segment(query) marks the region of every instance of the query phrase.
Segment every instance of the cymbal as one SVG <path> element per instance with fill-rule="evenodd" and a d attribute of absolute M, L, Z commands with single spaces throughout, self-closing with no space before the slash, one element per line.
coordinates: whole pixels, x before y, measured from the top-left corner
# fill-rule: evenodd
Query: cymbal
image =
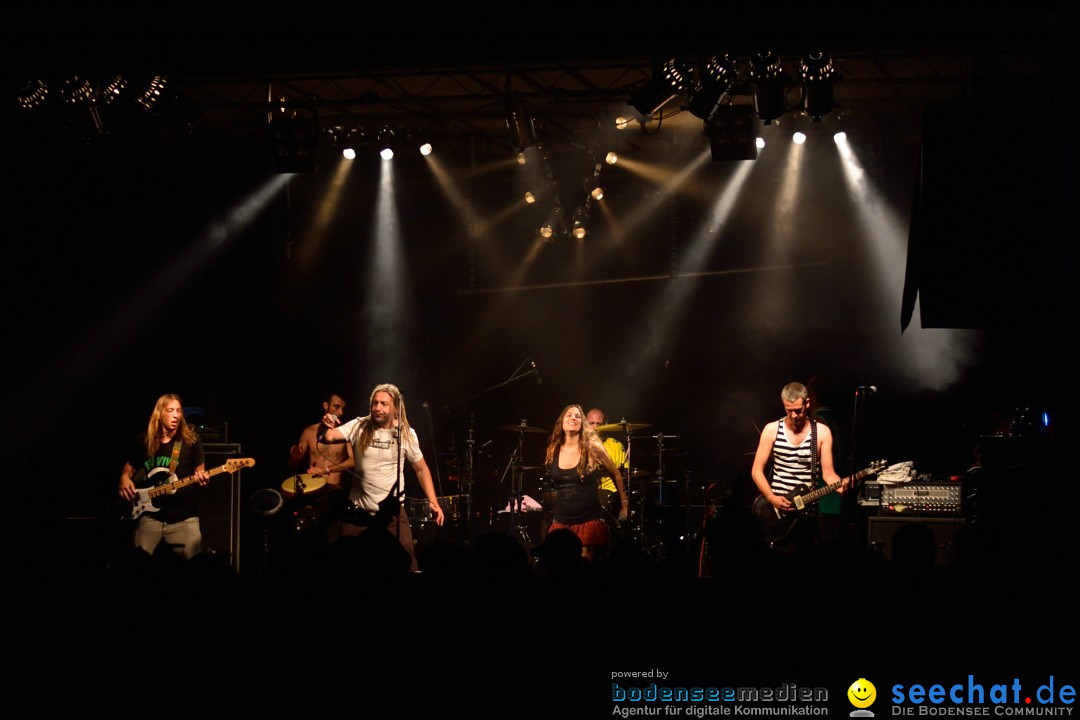
<path fill-rule="evenodd" d="M 621 421 L 616 423 L 609 423 L 596 426 L 595 430 L 598 432 L 609 432 L 626 431 L 631 432 L 635 430 L 651 427 L 651 423 L 630 423 L 625 421 Z"/>
<path fill-rule="evenodd" d="M 529 433 L 539 433 L 546 434 L 550 431 L 538 427 L 521 424 L 522 425 L 503 425 L 499 426 L 501 429 L 514 432 L 523 431 Z"/>

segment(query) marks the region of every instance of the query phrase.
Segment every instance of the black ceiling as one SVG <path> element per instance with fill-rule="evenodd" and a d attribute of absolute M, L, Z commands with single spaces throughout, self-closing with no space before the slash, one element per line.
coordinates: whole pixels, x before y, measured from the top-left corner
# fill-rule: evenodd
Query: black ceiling
<path fill-rule="evenodd" d="M 652 57 L 673 53 L 751 52 L 766 46 L 778 51 L 815 47 L 861 49 L 975 48 L 1045 44 L 1066 36 L 1072 4 L 1028 3 L 1008 9 L 957 3 L 913 4 L 882 7 L 876 3 L 837 5 L 804 4 L 798 8 L 727 3 L 676 11 L 661 2 L 645 7 L 578 4 L 569 9 L 539 2 L 516 8 L 494 3 L 419 3 L 410 1 L 381 6 L 369 4 L 277 2 L 222 3 L 162 2 L 138 9 L 70 3 L 37 3 L 8 12 L 5 69 L 15 75 L 37 71 L 130 72 L 139 68 L 198 75 L 336 71 L 546 61 Z"/>

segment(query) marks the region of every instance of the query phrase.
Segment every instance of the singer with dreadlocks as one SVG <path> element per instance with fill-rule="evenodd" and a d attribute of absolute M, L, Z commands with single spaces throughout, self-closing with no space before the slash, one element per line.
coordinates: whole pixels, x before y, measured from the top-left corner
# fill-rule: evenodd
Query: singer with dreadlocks
<path fill-rule="evenodd" d="M 349 509 L 342 525 L 341 536 L 355 536 L 372 527 L 384 528 L 396 537 L 409 554 L 411 571 L 418 571 L 418 564 L 408 517 L 403 501 L 405 493 L 404 460 L 412 465 L 438 526 L 444 523 L 444 513 L 438 502 L 430 471 L 422 454 L 417 434 L 409 425 L 401 392 L 393 384 L 380 384 L 374 388 L 370 400 L 370 415 L 341 424 L 338 415 L 326 413 L 317 434 L 319 443 L 351 443 L 359 472 L 349 493 Z"/>

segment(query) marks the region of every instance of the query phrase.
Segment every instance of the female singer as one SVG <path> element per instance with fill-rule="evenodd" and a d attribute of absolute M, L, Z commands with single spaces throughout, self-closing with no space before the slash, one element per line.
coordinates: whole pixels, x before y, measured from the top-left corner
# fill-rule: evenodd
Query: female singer
<path fill-rule="evenodd" d="M 610 545 L 610 531 L 606 520 L 608 516 L 599 499 L 599 481 L 603 476 L 613 477 L 621 503 L 619 521 L 625 521 L 628 515 L 628 496 L 621 474 L 605 450 L 599 436 L 585 421 L 585 413 L 580 405 L 573 404 L 563 410 L 556 422 L 548 444 L 545 460 L 546 471 L 555 491 L 554 519 L 547 532 L 563 528 L 571 530 L 582 540 L 582 556 L 587 560 L 593 559 L 597 552 Z"/>

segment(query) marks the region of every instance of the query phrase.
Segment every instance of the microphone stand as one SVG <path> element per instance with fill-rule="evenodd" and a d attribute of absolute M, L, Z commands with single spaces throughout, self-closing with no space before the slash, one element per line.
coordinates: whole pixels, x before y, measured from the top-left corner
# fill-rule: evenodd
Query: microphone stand
<path fill-rule="evenodd" d="M 521 372 L 523 368 L 530 362 L 532 358 L 526 358 L 512 373 L 510 377 L 499 383 L 455 402 L 443 406 L 444 411 L 450 410 L 496 390 L 507 386 L 516 381 L 531 375 L 538 376 L 538 370 L 534 368 Z M 475 413 L 470 413 L 470 425 L 468 446 L 467 505 L 470 509 L 469 519 L 471 522 L 472 489 L 473 475 L 473 425 L 475 418 Z M 493 520 L 496 506 L 496 502 L 493 498 L 492 504 L 489 508 L 489 523 Z M 520 447 L 516 452 L 520 452 Z"/>
<path fill-rule="evenodd" d="M 466 443 L 467 448 L 466 453 L 466 470 L 463 479 L 466 511 L 465 518 L 465 529 L 466 537 L 469 537 L 472 519 L 472 489 L 474 473 L 474 450 L 475 440 L 474 436 L 475 412 L 470 412 L 469 419 L 469 426 L 468 435 Z"/>
<path fill-rule="evenodd" d="M 851 433 L 850 448 L 847 459 L 848 466 L 847 473 L 842 477 L 851 477 L 855 472 L 858 440 L 861 433 L 862 412 L 866 395 L 866 387 L 858 386 L 855 391 Z M 859 537 L 858 532 L 866 526 L 856 522 L 858 506 L 857 488 L 850 488 L 841 499 L 841 520 L 847 516 L 849 523 L 848 530 L 860 546 L 864 544 L 865 538 Z M 850 500 L 848 496 L 851 492 Z"/>
<path fill-rule="evenodd" d="M 538 374 L 538 370 L 534 368 L 521 372 L 521 368 L 525 366 L 530 360 L 526 359 L 522 364 L 518 366 L 509 378 L 497 384 L 465 398 L 456 402 L 444 406 L 444 410 L 448 410 L 462 404 L 466 403 L 490 392 L 507 386 L 511 383 L 528 376 Z"/>
<path fill-rule="evenodd" d="M 526 419 L 521 419 L 518 442 L 513 452 L 500 480 L 500 486 L 510 472 L 511 481 L 509 505 L 510 509 L 509 523 L 510 531 L 518 536 L 521 541 L 527 544 L 532 544 L 527 529 L 523 525 L 519 525 L 518 519 L 519 509 L 522 501 L 523 481 L 523 471 L 520 467 L 523 463 L 523 448 L 525 429 L 527 425 Z"/>

